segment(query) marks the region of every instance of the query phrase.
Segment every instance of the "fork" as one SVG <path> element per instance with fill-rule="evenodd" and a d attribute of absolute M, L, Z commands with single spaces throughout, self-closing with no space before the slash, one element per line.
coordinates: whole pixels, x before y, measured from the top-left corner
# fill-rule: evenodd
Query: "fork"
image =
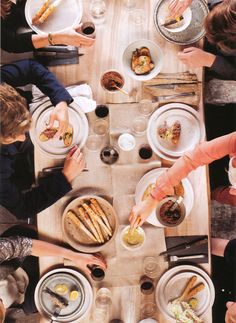
<path fill-rule="evenodd" d="M 181 260 L 196 259 L 201 259 L 205 257 L 205 255 L 203 254 L 199 254 L 197 255 L 193 255 L 179 256 L 173 255 L 169 256 L 169 261 L 171 262 L 175 262 Z"/>

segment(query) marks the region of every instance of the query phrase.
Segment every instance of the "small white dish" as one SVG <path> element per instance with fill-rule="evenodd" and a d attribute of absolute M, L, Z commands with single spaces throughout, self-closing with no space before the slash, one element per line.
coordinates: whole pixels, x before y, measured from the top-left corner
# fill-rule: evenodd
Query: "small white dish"
<path fill-rule="evenodd" d="M 127 225 L 121 232 L 120 237 L 121 243 L 124 248 L 128 250 L 135 251 L 140 249 L 144 244 L 146 239 L 145 235 L 145 231 L 140 227 L 138 227 L 134 230 L 137 230 L 139 234 L 143 237 L 143 241 L 137 244 L 131 245 L 133 244 L 128 244 L 128 243 L 124 241 L 124 236 L 130 229 L 130 225 Z"/>
<path fill-rule="evenodd" d="M 122 58 L 125 71 L 132 79 L 140 81 L 144 81 L 149 80 L 153 78 L 161 71 L 163 64 L 163 53 L 161 49 L 157 44 L 152 41 L 145 39 L 140 39 L 129 44 L 126 49 L 125 49 L 123 54 L 123 58 Z M 133 51 L 134 51 L 138 48 L 143 48 L 141 47 L 146 47 L 149 49 L 152 61 L 155 65 L 153 69 L 147 74 L 138 75 L 134 73 L 134 72 L 131 68 L 131 62 Z"/>
<path fill-rule="evenodd" d="M 190 8 L 188 8 L 183 12 L 182 16 L 183 16 L 182 24 L 179 27 L 175 28 L 163 27 L 166 29 L 170 32 L 175 33 L 179 33 L 186 29 L 190 24 L 192 19 L 192 12 Z"/>
<path fill-rule="evenodd" d="M 134 149 L 136 144 L 136 141 L 134 136 L 128 133 L 123 133 L 125 134 L 120 135 L 118 139 L 118 144 L 120 148 L 124 151 L 130 151 Z"/>

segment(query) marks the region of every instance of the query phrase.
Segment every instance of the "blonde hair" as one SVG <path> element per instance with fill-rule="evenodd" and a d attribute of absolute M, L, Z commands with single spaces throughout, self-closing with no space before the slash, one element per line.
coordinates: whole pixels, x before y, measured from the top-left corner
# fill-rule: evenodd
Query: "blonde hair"
<path fill-rule="evenodd" d="M 0 141 L 2 142 L 8 138 L 15 138 L 20 135 L 25 134 L 25 132 L 29 130 L 31 122 L 31 116 L 27 108 L 27 103 L 25 99 L 12 87 L 6 83 L 2 83 L 0 86 L 0 110 L 1 114 L 0 129 Z"/>
<path fill-rule="evenodd" d="M 230 52 L 236 50 L 236 0 L 225 0 L 219 4 L 214 6 L 213 8 L 207 16 L 205 20 L 205 24 L 206 36 L 210 43 L 214 44 L 221 48 L 224 51 L 230 54 Z"/>

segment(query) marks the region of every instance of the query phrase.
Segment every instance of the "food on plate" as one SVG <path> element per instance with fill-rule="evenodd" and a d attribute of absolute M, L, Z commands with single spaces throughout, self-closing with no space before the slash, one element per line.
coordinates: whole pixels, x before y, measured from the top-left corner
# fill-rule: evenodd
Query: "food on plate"
<path fill-rule="evenodd" d="M 171 314 L 175 317 L 177 323 L 192 323 L 203 322 L 196 314 L 194 311 L 196 308 L 198 304 L 198 299 L 192 297 L 194 296 L 204 289 L 205 287 L 204 283 L 200 283 L 195 286 L 194 286 L 197 280 L 197 275 L 193 275 L 188 281 L 182 293 L 179 297 L 168 303 L 168 309 Z"/>
<path fill-rule="evenodd" d="M 57 127 L 53 127 L 51 128 L 47 128 L 40 133 L 39 138 L 40 141 L 45 142 L 51 139 L 53 139 L 59 128 Z M 73 127 L 70 125 L 69 125 L 66 131 L 59 139 L 62 140 L 65 146 L 68 147 L 72 144 L 73 136 Z"/>
<path fill-rule="evenodd" d="M 177 145 L 179 141 L 181 133 L 181 125 L 179 121 L 175 121 L 171 126 L 168 126 L 166 120 L 158 129 L 158 135 L 163 139 L 166 141 L 170 141 L 175 145 Z"/>
<path fill-rule="evenodd" d="M 57 132 L 58 130 L 59 129 L 54 127 L 52 128 L 47 128 L 41 132 L 39 136 L 39 140 L 43 142 L 48 141 L 48 140 L 53 138 Z"/>
<path fill-rule="evenodd" d="M 68 288 L 66 284 L 58 284 L 54 287 L 54 291 L 60 295 L 64 295 L 68 293 Z"/>
<path fill-rule="evenodd" d="M 38 24 L 37 23 L 39 19 L 42 15 L 47 9 L 49 5 L 50 1 L 51 0 L 45 0 L 43 4 L 33 17 L 32 19 L 32 23 L 34 24 Z"/>
<path fill-rule="evenodd" d="M 171 314 L 175 317 L 176 321 L 176 323 L 192 323 L 203 322 L 202 319 L 199 318 L 189 304 L 185 302 L 181 302 L 175 303 L 172 302 L 168 304 L 168 309 Z"/>
<path fill-rule="evenodd" d="M 54 292 L 50 289 L 47 286 L 46 289 L 43 290 L 43 292 L 49 295 L 50 300 L 55 306 L 60 308 L 61 309 L 66 308 L 68 305 L 68 301 L 63 297 Z"/>
<path fill-rule="evenodd" d="M 155 67 L 155 65 L 152 60 L 151 56 L 150 51 L 147 47 L 142 47 L 138 49 L 138 47 L 134 52 L 133 50 L 131 61 L 131 66 L 132 72 L 133 70 L 135 74 L 140 75 L 149 74 L 151 70 Z"/>
<path fill-rule="evenodd" d="M 160 208 L 159 215 L 160 218 L 163 223 L 173 225 L 178 223 L 181 217 L 181 209 L 179 205 L 178 205 L 173 209 L 175 210 L 171 210 L 171 206 L 172 207 L 174 202 L 171 200 L 169 200 L 163 204 Z"/>
<path fill-rule="evenodd" d="M 68 211 L 66 215 L 66 217 L 69 221 L 69 222 L 73 224 L 79 229 L 83 231 L 92 241 L 97 242 L 97 240 L 94 236 L 86 227 L 79 219 L 75 213 L 71 211 Z"/>
<path fill-rule="evenodd" d="M 72 290 L 74 291 L 71 291 L 69 295 L 69 299 L 70 301 L 74 301 L 77 300 L 80 294 L 80 292 L 76 290 Z"/>
<path fill-rule="evenodd" d="M 60 4 L 61 0 L 57 0 L 50 5 L 49 4 L 50 1 L 45 1 L 45 3 L 43 5 L 35 15 L 32 20 L 32 23 L 35 25 L 43 24 L 48 18 L 56 9 L 59 4 Z"/>
<path fill-rule="evenodd" d="M 101 83 L 103 87 L 109 91 L 116 91 L 117 89 L 117 87 L 122 88 L 124 84 L 124 80 L 120 73 L 119 73 L 115 71 L 110 71 L 105 73 L 104 73 L 101 79 Z"/>
<path fill-rule="evenodd" d="M 175 186 L 174 189 L 174 195 L 175 195 L 179 197 L 180 196 L 184 197 L 184 188 L 182 182 L 181 182 Z M 156 185 L 157 184 L 152 183 L 148 185 L 144 192 L 142 197 L 142 201 L 144 201 L 150 194 L 153 188 L 154 189 Z"/>
<path fill-rule="evenodd" d="M 182 16 L 169 17 L 167 18 L 162 26 L 166 27 L 167 29 L 167 27 L 172 29 L 181 27 L 182 26 L 184 17 L 181 15 Z"/>
<path fill-rule="evenodd" d="M 144 240 L 144 235 L 137 229 L 139 228 L 133 229 L 127 228 L 123 236 L 123 240 L 125 244 L 131 245 L 135 245 L 142 244 Z"/>
<path fill-rule="evenodd" d="M 70 210 L 66 216 L 70 221 L 80 229 L 82 229 L 92 241 L 98 244 L 102 244 L 109 240 L 113 234 L 113 230 L 109 222 L 108 216 L 99 202 L 95 198 L 91 198 L 83 202 L 75 208 L 75 211 Z"/>

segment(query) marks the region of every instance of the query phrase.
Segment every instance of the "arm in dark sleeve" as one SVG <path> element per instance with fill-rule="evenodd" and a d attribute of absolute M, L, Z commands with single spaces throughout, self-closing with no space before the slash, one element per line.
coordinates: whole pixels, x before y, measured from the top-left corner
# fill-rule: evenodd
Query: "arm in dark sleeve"
<path fill-rule="evenodd" d="M 19 219 L 24 219 L 35 216 L 38 213 L 55 203 L 59 199 L 72 189 L 70 184 L 62 173 L 58 172 L 46 178 L 41 179 L 38 186 L 31 189 L 25 192 L 21 192 L 10 178 L 4 178 L 4 174 L 1 180 L 0 195 L 1 199 L 0 203 L 5 207 Z"/>
<path fill-rule="evenodd" d="M 14 87 L 23 86 L 27 84 L 35 84 L 43 93 L 49 97 L 51 101 L 54 106 L 60 102 L 64 101 L 68 104 L 74 100 L 67 91 L 57 80 L 53 73 L 52 74 L 49 70 L 39 63 L 33 60 L 21 60 L 11 64 L 2 65 L 1 70 L 1 81 L 6 83 Z"/>
<path fill-rule="evenodd" d="M 1 27 L 1 48 L 6 51 L 8 52 L 19 53 L 33 51 L 34 47 L 32 41 L 32 32 L 29 32 L 21 34 L 17 34 L 16 32 L 4 27 L 4 22 Z"/>
<path fill-rule="evenodd" d="M 221 78 L 227 80 L 236 80 L 236 57 L 232 56 L 216 56 L 216 58 L 212 66 L 211 65 L 211 70 L 212 70 Z"/>
<path fill-rule="evenodd" d="M 224 257 L 226 261 L 230 266 L 235 273 L 236 273 L 236 239 L 232 239 L 234 240 L 230 240 L 225 249 L 224 256 Z"/>
<path fill-rule="evenodd" d="M 16 258 L 22 258 L 26 256 L 31 255 L 32 245 L 32 239 L 30 238 L 17 236 L 15 237 L 9 237 L 5 238 L 1 237 L 0 240 L 0 263 L 6 261 Z"/>

